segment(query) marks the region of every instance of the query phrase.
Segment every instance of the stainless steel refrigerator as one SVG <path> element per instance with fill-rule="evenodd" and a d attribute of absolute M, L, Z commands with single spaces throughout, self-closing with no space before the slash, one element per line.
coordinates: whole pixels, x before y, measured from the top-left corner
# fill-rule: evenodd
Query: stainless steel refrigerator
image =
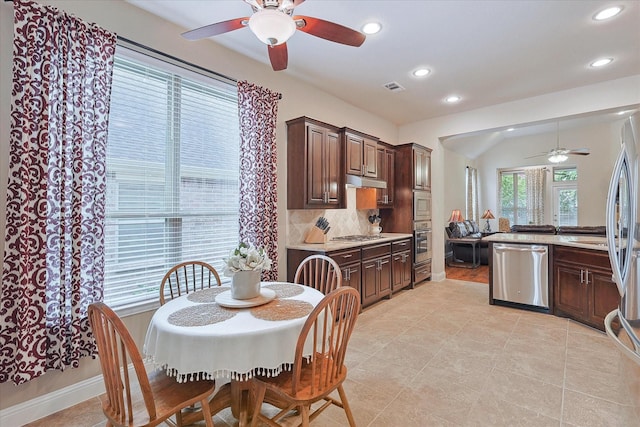
<path fill-rule="evenodd" d="M 613 272 L 613 277 L 621 296 L 620 307 L 608 314 L 605 320 L 605 328 L 607 333 L 614 341 L 620 350 L 633 361 L 640 365 L 640 194 L 640 113 L 637 112 L 625 121 L 621 133 L 621 143 L 620 152 L 616 161 L 609 188 L 606 213 L 607 236 L 609 256 Z M 615 330 L 611 325 L 617 318 L 621 327 Z"/>

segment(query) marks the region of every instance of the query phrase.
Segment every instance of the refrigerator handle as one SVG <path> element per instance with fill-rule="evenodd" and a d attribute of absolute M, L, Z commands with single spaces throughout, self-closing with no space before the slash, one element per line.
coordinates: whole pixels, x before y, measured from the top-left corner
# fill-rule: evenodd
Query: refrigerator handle
<path fill-rule="evenodd" d="M 623 236 L 619 235 L 616 242 L 616 233 L 617 229 L 616 216 L 616 196 L 618 191 L 620 178 L 624 168 L 628 165 L 628 161 L 624 144 L 623 144 L 615 164 L 610 182 L 608 193 L 606 208 L 606 233 L 608 252 L 613 274 L 613 279 L 617 286 L 620 295 L 624 297 L 625 291 L 625 285 L 622 268 L 624 268 L 620 261 L 618 251 L 623 243 Z"/>

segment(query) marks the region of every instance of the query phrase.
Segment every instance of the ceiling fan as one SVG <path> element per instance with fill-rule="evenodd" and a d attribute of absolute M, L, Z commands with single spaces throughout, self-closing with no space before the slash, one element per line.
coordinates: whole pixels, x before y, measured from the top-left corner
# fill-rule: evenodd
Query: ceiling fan
<path fill-rule="evenodd" d="M 306 0 L 242 0 L 250 5 L 254 13 L 249 17 L 243 17 L 211 24 L 182 33 L 182 36 L 189 40 L 196 40 L 210 37 L 239 29 L 248 26 L 257 37 L 267 45 L 270 61 L 274 71 L 287 69 L 288 57 L 286 42 L 297 30 L 334 42 L 357 47 L 363 44 L 366 36 L 359 32 L 335 23 L 317 18 L 305 16 L 293 16 L 294 9 Z"/>
<path fill-rule="evenodd" d="M 567 160 L 569 155 L 589 155 L 591 151 L 587 148 L 581 148 L 569 149 L 559 146 L 559 122 L 557 123 L 556 138 L 556 147 L 549 151 L 549 152 L 527 157 L 527 158 L 531 158 L 543 156 L 547 155 L 547 160 L 552 163 L 561 163 Z"/>

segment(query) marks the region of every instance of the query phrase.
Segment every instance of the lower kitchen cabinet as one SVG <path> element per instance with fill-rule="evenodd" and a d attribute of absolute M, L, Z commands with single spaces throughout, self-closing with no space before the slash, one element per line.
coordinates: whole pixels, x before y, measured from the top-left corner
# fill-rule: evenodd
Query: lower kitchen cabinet
<path fill-rule="evenodd" d="M 620 297 L 616 285 L 612 280 L 612 273 L 607 252 L 603 251 L 556 246 L 554 250 L 554 314 L 571 318 L 604 331 L 604 317 L 618 306 L 620 302 Z"/>
<path fill-rule="evenodd" d="M 392 243 L 392 291 L 394 292 L 409 286 L 413 283 L 412 278 L 412 267 L 413 263 L 412 256 L 412 250 L 411 239 L 404 240 Z"/>
<path fill-rule="evenodd" d="M 367 246 L 362 248 L 362 276 L 361 285 L 362 305 L 367 306 L 385 297 L 391 295 L 391 243 Z"/>

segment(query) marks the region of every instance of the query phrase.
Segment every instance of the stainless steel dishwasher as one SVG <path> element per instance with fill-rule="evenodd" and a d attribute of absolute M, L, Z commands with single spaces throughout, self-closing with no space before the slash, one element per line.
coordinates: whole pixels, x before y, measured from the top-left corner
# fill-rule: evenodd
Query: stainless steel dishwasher
<path fill-rule="evenodd" d="M 533 244 L 516 244 L 494 243 L 492 256 L 493 266 L 492 294 L 494 300 L 504 301 L 540 307 L 549 309 L 548 282 L 548 246 Z"/>

